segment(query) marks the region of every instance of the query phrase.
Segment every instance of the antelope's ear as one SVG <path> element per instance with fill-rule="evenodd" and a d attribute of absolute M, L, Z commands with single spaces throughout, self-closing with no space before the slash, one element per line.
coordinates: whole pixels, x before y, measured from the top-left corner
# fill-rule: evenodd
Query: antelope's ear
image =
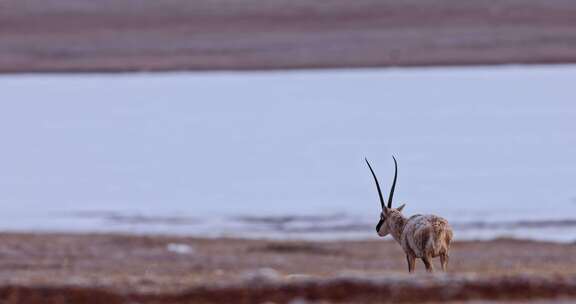
<path fill-rule="evenodd" d="M 395 210 L 397 210 L 397 211 L 401 212 L 406 205 L 407 204 L 403 204 Z"/>

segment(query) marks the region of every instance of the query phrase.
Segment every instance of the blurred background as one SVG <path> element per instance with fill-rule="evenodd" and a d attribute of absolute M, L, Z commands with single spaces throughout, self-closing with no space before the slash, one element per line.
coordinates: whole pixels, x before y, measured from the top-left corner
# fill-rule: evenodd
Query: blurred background
<path fill-rule="evenodd" d="M 0 204 L 0 266 L 12 272 L 0 273 L 0 290 L 5 282 L 67 283 L 76 274 L 85 285 L 144 290 L 170 290 L 210 282 L 279 278 L 302 275 L 329 278 L 344 274 L 385 276 L 405 272 L 403 256 L 396 244 L 381 242 L 374 230 L 380 211 L 377 193 L 363 157 L 370 159 L 387 194 L 393 175 L 392 154 L 399 160 L 399 175 L 394 204 L 407 203 L 406 215 L 432 213 L 448 218 L 455 231 L 454 273 L 483 275 L 572 274 L 576 233 L 576 111 L 574 83 L 576 67 L 576 4 L 568 0 L 432 1 L 364 0 L 353 1 L 223 0 L 8 0 L 0 2 Z M 52 261 L 54 270 L 45 270 L 47 261 Z M 130 258 L 129 266 L 118 262 Z"/>
<path fill-rule="evenodd" d="M 570 241 L 576 239 L 576 193 L 573 188 L 576 143 L 572 84 L 576 71 L 571 65 L 528 66 L 519 64 L 570 63 L 576 61 L 576 7 L 569 1 L 477 1 L 469 3 L 448 0 L 412 1 L 235 1 L 57 0 L 4 1 L 0 9 L 0 71 L 3 153 L 0 175 L 0 199 L 7 204 L 0 227 L 12 230 L 101 230 L 253 236 L 332 238 L 374 236 L 371 228 L 379 215 L 377 197 L 362 159 L 371 158 L 384 184 L 392 178 L 391 154 L 400 158 L 398 201 L 407 202 L 409 213 L 441 213 L 451 220 L 464 238 L 513 236 Z"/>
<path fill-rule="evenodd" d="M 300 238 L 377 238 L 372 229 L 380 214 L 377 193 L 362 157 L 371 159 L 387 193 L 393 174 L 392 154 L 399 159 L 399 178 L 396 202 L 409 204 L 406 213 L 438 213 L 452 221 L 460 239 L 511 236 L 571 241 L 576 239 L 576 193 L 572 185 L 576 177 L 576 136 L 573 130 L 576 113 L 572 85 L 576 69 L 569 67 L 516 67 L 480 68 L 355 70 L 229 73 L 179 73 L 124 75 L 15 75 L 2 77 L 4 103 L 0 120 L 3 144 L 0 177 L 0 198 L 5 204 L 0 227 L 12 230 L 64 230 L 180 233 L 215 236 L 258 236 Z"/>

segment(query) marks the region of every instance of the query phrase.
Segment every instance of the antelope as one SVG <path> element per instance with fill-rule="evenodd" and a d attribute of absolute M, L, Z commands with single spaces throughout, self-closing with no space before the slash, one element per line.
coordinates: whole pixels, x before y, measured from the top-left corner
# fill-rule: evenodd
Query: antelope
<path fill-rule="evenodd" d="M 408 218 L 401 213 L 406 204 L 403 204 L 397 208 L 392 208 L 393 197 L 397 179 L 397 162 L 394 156 L 395 172 L 393 181 L 388 199 L 387 205 L 385 205 L 380 186 L 375 173 L 367 159 L 365 159 L 374 179 L 378 192 L 382 210 L 376 229 L 379 236 L 383 237 L 389 234 L 399 243 L 405 253 L 409 272 L 414 272 L 416 258 L 421 258 L 428 272 L 433 272 L 432 258 L 440 256 L 441 267 L 443 271 L 447 271 L 447 267 L 449 259 L 449 249 L 453 234 L 451 227 L 445 219 L 434 215 L 414 215 Z"/>

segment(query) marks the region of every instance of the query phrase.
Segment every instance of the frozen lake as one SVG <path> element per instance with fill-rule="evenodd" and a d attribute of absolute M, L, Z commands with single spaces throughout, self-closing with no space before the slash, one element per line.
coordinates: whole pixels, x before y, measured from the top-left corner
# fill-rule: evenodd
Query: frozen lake
<path fill-rule="evenodd" d="M 576 66 L 535 67 L 277 72 L 257 73 L 185 73 L 105 75 L 13 75 L 0 77 L 0 202 L 3 208 L 0 218 L 0 229 L 24 231 L 117 231 L 249 236 L 311 237 L 375 237 L 374 226 L 378 220 L 379 204 L 375 187 L 362 158 L 369 157 L 387 195 L 393 172 L 392 153 L 399 160 L 399 176 L 395 202 L 407 204 L 405 213 L 437 213 L 455 223 L 457 238 L 511 236 L 568 241 L 576 240 Z"/>

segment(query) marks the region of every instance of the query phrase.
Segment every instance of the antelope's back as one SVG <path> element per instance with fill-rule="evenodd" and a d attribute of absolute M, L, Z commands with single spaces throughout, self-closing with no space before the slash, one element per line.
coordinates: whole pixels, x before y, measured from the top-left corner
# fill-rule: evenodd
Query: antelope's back
<path fill-rule="evenodd" d="M 415 257 L 423 257 L 427 255 L 435 257 L 441 254 L 447 254 L 449 249 L 450 244 L 453 235 L 451 227 L 445 219 L 434 215 L 416 215 L 409 218 L 404 229 L 402 237 L 402 246 L 414 253 Z"/>

